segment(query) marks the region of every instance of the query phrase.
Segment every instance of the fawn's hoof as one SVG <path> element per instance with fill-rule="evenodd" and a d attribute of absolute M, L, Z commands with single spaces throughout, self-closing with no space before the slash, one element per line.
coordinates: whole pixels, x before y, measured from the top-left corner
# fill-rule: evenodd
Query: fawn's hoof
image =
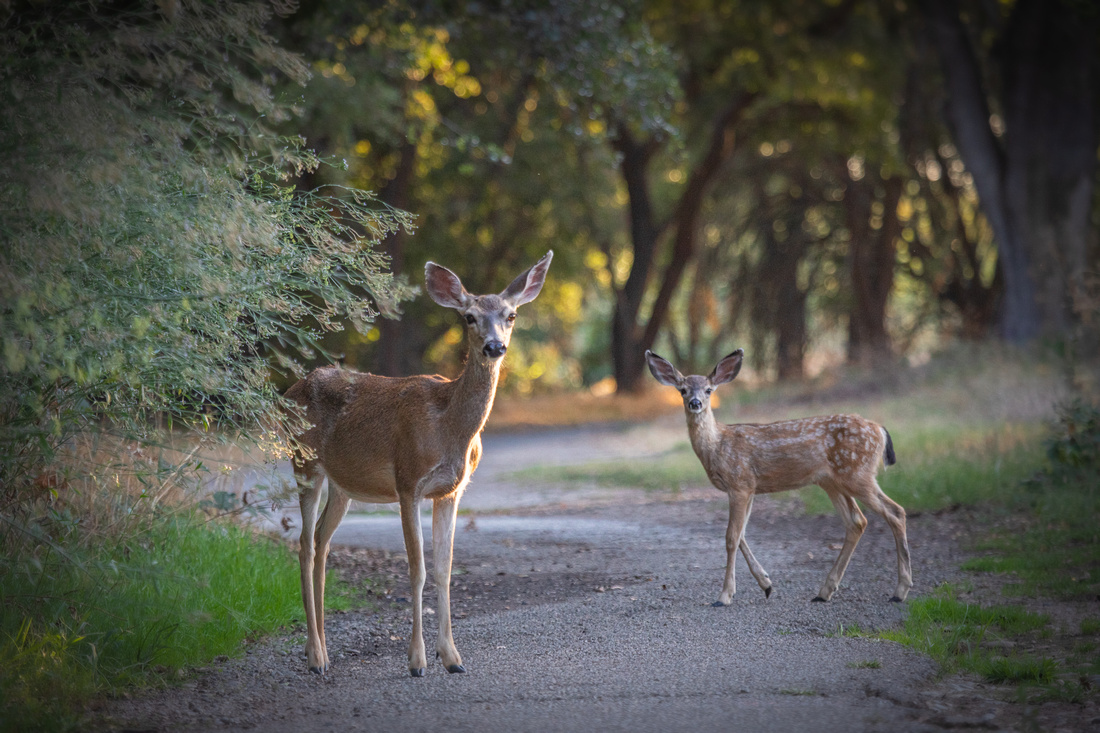
<path fill-rule="evenodd" d="M 422 668 L 410 668 L 409 670 L 410 676 L 415 677 L 423 677 L 425 674 L 425 668 L 421 667 Z"/>
<path fill-rule="evenodd" d="M 314 674 L 323 675 L 325 670 L 319 666 L 310 666 L 309 671 Z"/>
<path fill-rule="evenodd" d="M 767 599 L 770 598 L 773 588 L 770 586 L 764 589 L 765 598 Z"/>
<path fill-rule="evenodd" d="M 711 604 L 712 607 L 720 608 L 721 607 L 725 607 L 729 605 L 731 605 L 730 604 L 722 602 L 723 601 L 719 600 Z"/>
<path fill-rule="evenodd" d="M 822 602 L 822 603 L 826 602 L 826 599 L 824 598 L 819 595 L 820 596 L 816 596 L 810 601 L 813 602 Z"/>
<path fill-rule="evenodd" d="M 895 603 L 899 603 L 903 602 L 903 599 L 896 595 L 895 595 L 890 598 L 890 602 Z"/>
<path fill-rule="evenodd" d="M 460 664 L 456 664 L 446 667 L 447 671 L 452 674 L 459 673 L 459 674 L 467 672 L 466 668 Z"/>

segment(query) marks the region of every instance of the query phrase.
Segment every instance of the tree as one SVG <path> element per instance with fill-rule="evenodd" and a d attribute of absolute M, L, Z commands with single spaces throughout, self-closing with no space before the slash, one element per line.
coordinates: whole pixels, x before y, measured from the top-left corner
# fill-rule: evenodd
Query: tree
<path fill-rule="evenodd" d="M 1004 281 L 1004 304 L 1000 315 L 1001 331 L 1008 340 L 1022 342 L 1039 336 L 1064 338 L 1075 320 L 1073 300 L 1084 297 L 1097 161 L 1100 89 L 1100 13 L 1093 5 L 1065 0 L 1019 0 L 1009 5 L 961 5 L 947 0 L 922 0 L 920 5 L 932 45 L 938 51 L 947 95 L 944 113 L 995 235 Z"/>
<path fill-rule="evenodd" d="M 373 246 L 408 219 L 397 211 L 381 211 L 367 193 L 343 188 L 297 194 L 285 179 L 318 163 L 297 139 L 278 137 L 268 125 L 290 112 L 273 97 L 269 82 L 277 74 L 303 82 L 308 72 L 300 59 L 274 44 L 263 28 L 271 15 L 265 7 L 247 3 L 153 2 L 138 3 L 18 4 L 1 17 L 0 145 L 6 152 L 0 186 L 4 225 L 0 253 L 0 331 L 3 335 L 0 393 L 0 511 L 15 511 L 35 494 L 50 461 L 79 461 L 71 441 L 84 434 L 107 434 L 140 441 L 153 441 L 163 421 L 195 427 L 276 431 L 282 420 L 279 397 L 268 378 L 272 368 L 301 371 L 298 360 L 343 319 L 363 325 L 376 314 L 356 293 L 368 291 L 378 303 L 393 301 L 408 294 L 388 276 Z"/>

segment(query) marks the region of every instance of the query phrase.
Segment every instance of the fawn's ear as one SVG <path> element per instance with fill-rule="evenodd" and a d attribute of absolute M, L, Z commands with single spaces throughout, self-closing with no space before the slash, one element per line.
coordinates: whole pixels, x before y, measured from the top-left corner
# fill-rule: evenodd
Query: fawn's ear
<path fill-rule="evenodd" d="M 425 266 L 425 272 L 426 288 L 431 298 L 439 305 L 457 309 L 464 309 L 469 306 L 472 296 L 466 291 L 458 277 L 449 270 L 432 262 L 428 262 Z"/>
<path fill-rule="evenodd" d="M 648 350 L 645 353 L 648 366 L 655 379 L 662 384 L 679 388 L 683 382 L 684 377 L 670 362 Z"/>
<path fill-rule="evenodd" d="M 737 349 L 721 360 L 716 366 L 708 378 L 711 384 L 716 386 L 722 384 L 732 381 L 737 375 L 741 369 L 743 357 L 743 349 Z"/>
<path fill-rule="evenodd" d="M 551 250 L 539 260 L 536 264 L 518 276 L 505 290 L 500 293 L 501 298 L 511 303 L 514 308 L 534 300 L 537 297 L 543 286 L 547 272 L 553 256 L 553 251 Z"/>

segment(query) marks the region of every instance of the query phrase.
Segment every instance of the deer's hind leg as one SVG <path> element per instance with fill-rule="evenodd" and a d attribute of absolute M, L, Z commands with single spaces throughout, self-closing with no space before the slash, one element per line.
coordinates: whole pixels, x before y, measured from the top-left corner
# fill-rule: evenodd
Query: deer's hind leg
<path fill-rule="evenodd" d="M 302 523 L 299 553 L 302 597 L 306 620 L 306 642 L 305 649 L 309 671 L 319 674 L 323 673 L 326 664 L 323 644 L 318 630 L 317 603 L 315 596 L 314 571 L 316 555 L 315 532 L 317 521 L 317 512 L 324 476 L 316 462 L 308 462 L 296 468 L 295 475 L 299 490 L 299 500 Z"/>
<path fill-rule="evenodd" d="M 327 559 L 330 549 L 330 539 L 346 514 L 350 501 L 349 496 L 329 479 L 327 501 L 317 526 L 315 542 L 316 551 L 313 569 L 313 582 L 316 623 L 323 665 L 322 670 L 327 670 L 330 665 L 325 634 L 324 597 Z"/>
<path fill-rule="evenodd" d="M 821 486 L 826 491 L 845 527 L 845 537 L 843 545 L 837 558 L 813 602 L 827 602 L 837 590 L 856 547 L 867 525 L 867 521 L 853 498 L 839 491 L 837 487 L 830 483 L 825 483 Z"/>
<path fill-rule="evenodd" d="M 890 600 L 894 602 L 903 602 L 912 586 L 911 558 L 907 541 L 906 514 L 905 509 L 888 497 L 881 489 L 875 479 L 871 477 L 865 493 L 860 495 L 868 509 L 882 516 L 890 527 L 896 541 L 898 572 L 898 582 L 894 596 Z"/>

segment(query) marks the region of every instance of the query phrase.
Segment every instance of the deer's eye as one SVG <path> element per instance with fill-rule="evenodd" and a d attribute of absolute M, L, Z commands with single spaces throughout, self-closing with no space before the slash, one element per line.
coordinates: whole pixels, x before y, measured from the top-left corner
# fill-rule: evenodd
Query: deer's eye
<path fill-rule="evenodd" d="M 680 391 L 681 394 L 686 396 L 686 395 L 688 391 L 686 388 L 681 388 Z"/>
<path fill-rule="evenodd" d="M 516 319 L 516 315 L 517 314 L 513 313 L 507 317 L 507 321 L 510 323 L 514 323 Z"/>
<path fill-rule="evenodd" d="M 708 395 L 708 396 L 712 393 L 713 389 L 711 388 L 709 388 L 705 390 L 706 395 Z"/>
<path fill-rule="evenodd" d="M 471 325 L 472 325 L 476 322 L 476 318 L 472 315 L 468 313 L 465 317 L 467 323 Z"/>

